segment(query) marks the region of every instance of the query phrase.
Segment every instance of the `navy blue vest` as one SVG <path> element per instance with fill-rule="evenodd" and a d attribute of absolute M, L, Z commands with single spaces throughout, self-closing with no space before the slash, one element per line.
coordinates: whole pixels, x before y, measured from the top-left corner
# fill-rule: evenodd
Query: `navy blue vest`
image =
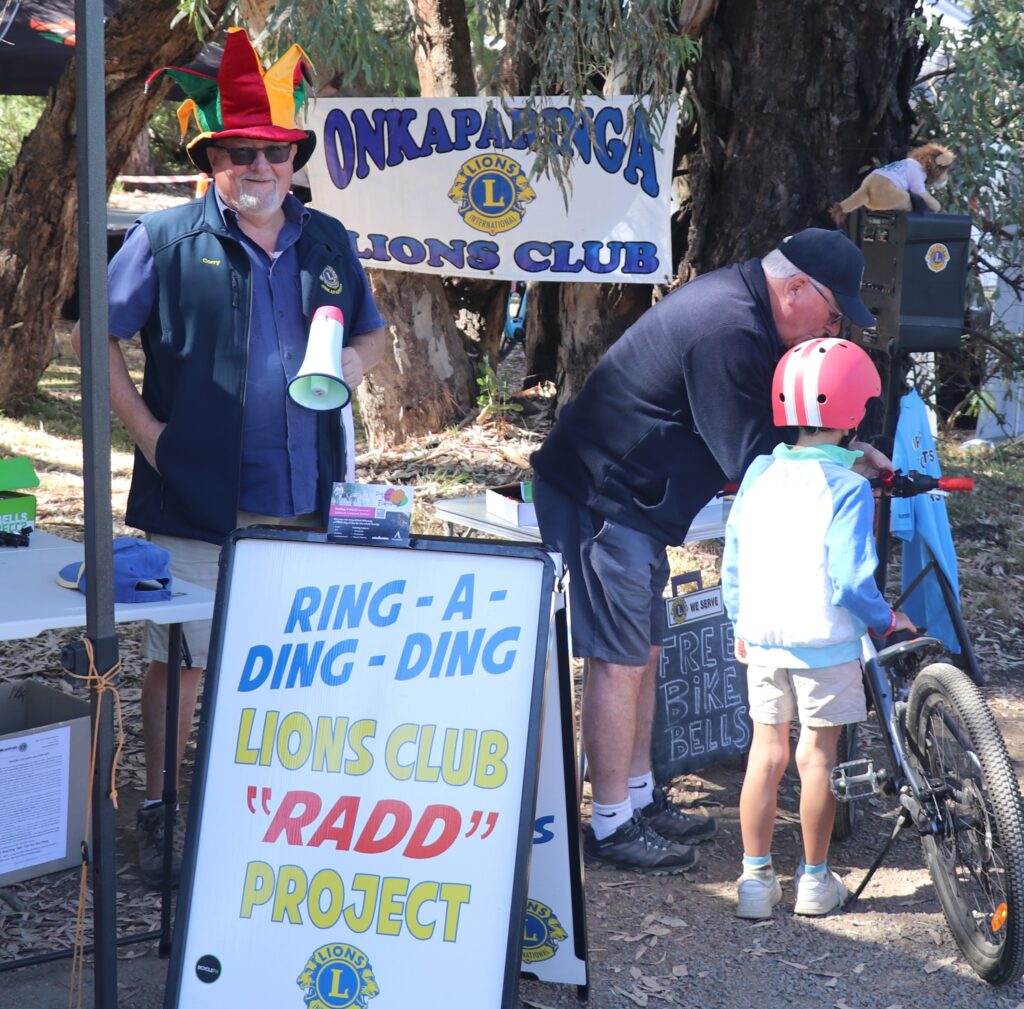
<path fill-rule="evenodd" d="M 141 335 L 146 361 L 142 396 L 155 417 L 168 424 L 157 443 L 157 473 L 137 450 L 126 516 L 127 524 L 148 531 L 219 543 L 235 527 L 238 504 L 243 411 L 251 305 L 250 266 L 247 250 L 226 229 L 211 186 L 204 199 L 141 217 L 148 234 L 159 281 L 157 299 Z M 339 305 L 347 320 L 356 317 L 357 263 L 344 225 L 329 216 L 311 210 L 298 242 L 304 333 L 318 306 Z M 339 410 L 318 414 L 318 502 L 325 523 L 333 481 L 344 479 L 344 444 Z"/>

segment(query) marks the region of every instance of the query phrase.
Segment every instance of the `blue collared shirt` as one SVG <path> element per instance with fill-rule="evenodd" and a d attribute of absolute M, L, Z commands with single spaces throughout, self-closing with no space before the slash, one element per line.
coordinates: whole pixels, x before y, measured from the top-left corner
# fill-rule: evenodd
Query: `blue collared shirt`
<path fill-rule="evenodd" d="M 273 258 L 239 229 L 237 214 L 223 203 L 217 193 L 217 203 L 229 232 L 242 243 L 250 259 L 252 302 L 243 420 L 239 509 L 265 515 L 285 517 L 309 513 L 317 509 L 317 414 L 294 403 L 287 395 L 287 386 L 302 364 L 307 338 L 303 323 L 297 243 L 309 214 L 296 198 L 287 195 L 283 205 L 285 222 L 278 236 Z M 143 326 L 155 305 L 158 281 L 146 230 L 135 223 L 108 267 L 109 333 L 120 339 L 132 338 Z M 347 331 L 354 335 L 369 332 L 385 325 L 376 307 L 360 263 L 355 259 L 363 286 L 355 319 Z"/>

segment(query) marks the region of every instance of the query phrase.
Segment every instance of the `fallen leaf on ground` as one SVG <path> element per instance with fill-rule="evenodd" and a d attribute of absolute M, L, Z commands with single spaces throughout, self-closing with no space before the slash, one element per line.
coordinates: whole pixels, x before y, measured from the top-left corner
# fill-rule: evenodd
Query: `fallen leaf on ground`
<path fill-rule="evenodd" d="M 789 961 L 779 957 L 777 961 L 807 973 L 817 976 L 829 978 L 839 978 L 843 976 L 841 972 L 833 972 L 817 969 L 801 963 Z"/>
<path fill-rule="evenodd" d="M 646 994 L 626 990 L 616 985 L 612 985 L 612 991 L 624 997 L 638 1006 L 646 1007 L 648 1003 L 648 998 Z"/>

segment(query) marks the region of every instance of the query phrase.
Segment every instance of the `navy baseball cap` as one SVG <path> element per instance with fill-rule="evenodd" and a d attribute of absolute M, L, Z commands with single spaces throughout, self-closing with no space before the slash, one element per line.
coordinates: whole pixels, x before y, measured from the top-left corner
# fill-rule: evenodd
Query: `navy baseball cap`
<path fill-rule="evenodd" d="M 875 326 L 876 320 L 859 296 L 864 272 L 864 260 L 860 249 L 841 232 L 816 228 L 808 228 L 782 240 L 777 249 L 786 259 L 801 271 L 831 290 L 844 314 L 857 326 L 866 328 Z"/>
<path fill-rule="evenodd" d="M 113 540 L 113 551 L 114 599 L 118 603 L 138 603 L 164 601 L 171 599 L 170 552 L 144 539 L 124 536 Z M 64 587 L 86 592 L 86 574 L 84 561 L 65 565 L 56 576 L 57 583 Z"/>

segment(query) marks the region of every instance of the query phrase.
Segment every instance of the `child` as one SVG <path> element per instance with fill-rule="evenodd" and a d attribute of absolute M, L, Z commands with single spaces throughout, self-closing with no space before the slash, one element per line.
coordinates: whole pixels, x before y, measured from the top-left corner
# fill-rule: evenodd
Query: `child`
<path fill-rule="evenodd" d="M 770 456 L 757 457 L 747 470 L 729 516 L 722 567 L 722 583 L 727 611 L 735 626 L 737 658 L 748 663 L 749 708 L 754 731 L 739 805 L 744 854 L 736 914 L 743 918 L 769 918 L 782 893 L 769 854 L 780 782 L 788 763 L 790 723 L 797 716 L 802 726 L 795 757 L 801 780 L 800 812 L 804 863 L 798 872 L 795 914 L 824 915 L 841 905 L 848 893 L 844 884 L 826 865 L 836 802 L 829 785 L 842 725 L 866 718 L 859 642 L 866 628 L 878 638 L 913 625 L 905 614 L 892 611 L 874 583 L 877 560 L 873 537 L 874 502 L 869 482 L 850 468 L 861 454 L 842 447 L 864 416 L 867 401 L 880 394 L 880 378 L 868 355 L 854 343 L 835 338 L 810 340 L 789 350 L 778 363 L 773 380 L 773 411 L 775 426 L 801 426 L 796 446 L 780 444 Z"/>

